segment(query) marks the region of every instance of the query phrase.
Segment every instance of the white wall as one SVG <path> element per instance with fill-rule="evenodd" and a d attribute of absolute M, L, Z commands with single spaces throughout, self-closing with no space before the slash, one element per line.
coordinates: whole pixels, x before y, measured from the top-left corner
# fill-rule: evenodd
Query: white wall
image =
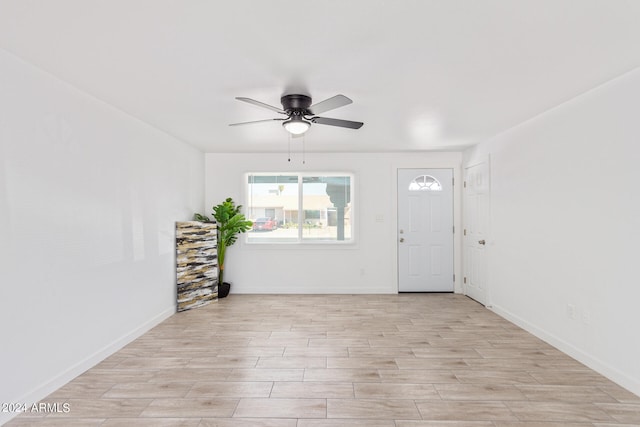
<path fill-rule="evenodd" d="M 174 224 L 176 220 L 190 219 L 192 213 L 203 209 L 204 179 L 204 157 L 202 153 L 87 95 L 5 52 L 0 50 L 0 212 L 0 324 L 2 328 L 0 359 L 0 402 L 31 402 L 41 398 L 175 311 Z M 3 412 L 0 423 L 9 415 Z"/>
<path fill-rule="evenodd" d="M 206 213 L 211 213 L 211 207 L 232 196 L 237 203 L 246 205 L 244 178 L 245 172 L 273 172 L 288 171 L 299 172 L 345 171 L 355 173 L 355 198 L 356 244 L 349 246 L 324 246 L 252 245 L 244 243 L 244 235 L 228 252 L 225 279 L 233 283 L 232 292 L 239 293 L 397 293 L 396 168 L 452 168 L 459 178 L 462 153 L 335 153 L 331 154 L 307 153 L 305 165 L 295 156 L 289 164 L 286 154 L 205 154 L 206 183 L 205 190 Z M 455 221 L 459 226 L 460 212 L 460 198 L 456 189 L 455 200 Z M 456 269 L 460 266 L 460 246 L 456 240 Z M 375 222 L 380 215 L 384 221 Z"/>
<path fill-rule="evenodd" d="M 637 69 L 465 152 L 465 165 L 489 154 L 491 166 L 491 217 L 492 235 L 489 243 L 490 299 L 496 311 L 640 395 L 640 289 L 637 272 L 640 236 L 640 199 L 637 187 L 640 182 L 640 119 L 640 70 Z M 574 319 L 568 314 L 567 305 L 575 306 Z"/>

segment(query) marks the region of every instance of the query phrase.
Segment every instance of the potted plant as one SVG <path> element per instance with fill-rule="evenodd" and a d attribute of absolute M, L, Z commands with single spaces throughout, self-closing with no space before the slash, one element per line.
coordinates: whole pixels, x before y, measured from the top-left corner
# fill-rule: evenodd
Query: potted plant
<path fill-rule="evenodd" d="M 252 228 L 253 223 L 250 221 L 240 212 L 242 205 L 236 206 L 232 198 L 228 198 L 219 205 L 213 207 L 213 215 L 217 224 L 217 233 L 218 237 L 217 242 L 218 272 L 218 297 L 223 298 L 228 295 L 231 284 L 224 282 L 225 261 L 227 248 L 236 242 L 239 234 L 246 232 Z"/>

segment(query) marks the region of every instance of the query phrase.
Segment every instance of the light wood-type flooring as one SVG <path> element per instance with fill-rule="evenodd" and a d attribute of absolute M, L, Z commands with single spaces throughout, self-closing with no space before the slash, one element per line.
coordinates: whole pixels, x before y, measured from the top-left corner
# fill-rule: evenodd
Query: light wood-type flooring
<path fill-rule="evenodd" d="M 478 427 L 599 426 L 640 425 L 640 398 L 615 384 L 464 296 L 447 294 L 353 295 L 233 295 L 196 310 L 178 313 L 49 396 L 44 402 L 68 404 L 69 412 L 43 415 L 25 413 L 9 422 L 9 426 L 38 425 L 73 426 L 181 426 L 304 427 L 345 426 L 387 427 L 468 426 Z"/>

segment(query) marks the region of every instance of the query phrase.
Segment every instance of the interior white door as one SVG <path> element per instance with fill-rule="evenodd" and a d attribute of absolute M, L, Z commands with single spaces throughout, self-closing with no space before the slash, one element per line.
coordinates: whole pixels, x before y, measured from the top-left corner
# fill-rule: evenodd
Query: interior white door
<path fill-rule="evenodd" d="M 484 305 L 488 305 L 487 256 L 486 246 L 488 238 L 489 226 L 490 198 L 489 173 L 489 161 L 485 161 L 466 168 L 465 173 L 463 193 L 464 217 L 463 242 L 464 271 L 463 286 L 465 294 Z"/>
<path fill-rule="evenodd" d="M 452 292 L 454 288 L 453 231 L 453 169 L 398 169 L 398 270 L 399 292 Z"/>

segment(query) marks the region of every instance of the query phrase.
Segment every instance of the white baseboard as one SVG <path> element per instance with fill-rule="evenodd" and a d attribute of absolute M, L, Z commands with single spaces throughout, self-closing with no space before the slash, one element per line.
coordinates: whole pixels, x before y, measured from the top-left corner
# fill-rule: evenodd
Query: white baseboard
<path fill-rule="evenodd" d="M 502 307 L 493 305 L 490 309 L 497 314 L 558 349 L 590 368 L 633 393 L 640 396 L 640 381 L 630 377 L 616 368 L 615 368 L 558 337 L 538 327 L 515 315 Z"/>
<path fill-rule="evenodd" d="M 176 306 L 173 305 L 152 318 L 128 333 L 117 339 L 83 360 L 77 363 L 38 387 L 19 398 L 15 399 L 15 402 L 19 402 L 29 407 L 34 403 L 38 402 L 64 385 L 100 362 L 171 316 L 176 313 Z M 18 413 L 0 413 L 0 426 L 20 414 Z"/>
<path fill-rule="evenodd" d="M 347 294 L 397 294 L 397 290 L 393 291 L 388 288 L 378 288 L 358 289 L 342 287 L 303 288 L 287 287 L 270 287 L 247 288 L 237 289 L 232 286 L 231 291 L 232 294 L 254 294 L 275 295 L 279 294 L 318 295 Z"/>

